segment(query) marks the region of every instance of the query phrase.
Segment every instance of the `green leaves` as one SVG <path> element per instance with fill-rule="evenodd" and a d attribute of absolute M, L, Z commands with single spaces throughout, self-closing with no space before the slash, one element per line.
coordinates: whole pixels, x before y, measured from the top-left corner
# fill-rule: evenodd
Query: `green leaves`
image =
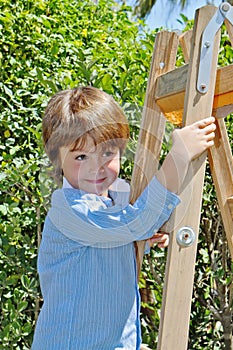
<path fill-rule="evenodd" d="M 30 349 L 35 322 L 39 311 L 41 297 L 36 269 L 37 252 L 43 223 L 52 190 L 55 186 L 47 175 L 50 167 L 44 154 L 41 137 L 41 122 L 44 109 L 50 96 L 61 89 L 72 88 L 78 85 L 91 85 L 101 88 L 115 96 L 119 103 L 131 105 L 130 112 L 131 127 L 136 136 L 138 129 L 138 105 L 142 105 L 146 85 L 145 80 L 150 62 L 152 46 L 142 48 L 141 39 L 143 24 L 129 19 L 130 8 L 111 1 L 101 0 L 97 5 L 94 1 L 41 0 L 31 1 L 17 0 L 13 2 L 9 0 L 2 0 L 0 6 L 0 135 L 1 139 L 0 150 L 0 265 L 1 304 L 0 329 L 0 348 Z M 123 174 L 129 179 L 132 171 L 132 161 L 124 158 Z"/>

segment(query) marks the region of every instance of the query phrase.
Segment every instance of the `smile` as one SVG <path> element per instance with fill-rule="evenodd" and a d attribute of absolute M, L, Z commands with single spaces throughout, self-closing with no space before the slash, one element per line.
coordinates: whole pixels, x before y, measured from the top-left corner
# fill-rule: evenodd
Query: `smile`
<path fill-rule="evenodd" d="M 100 178 L 102 179 L 92 180 L 87 180 L 87 182 L 89 182 L 91 184 L 99 184 L 103 183 L 106 179 L 107 178 Z"/>

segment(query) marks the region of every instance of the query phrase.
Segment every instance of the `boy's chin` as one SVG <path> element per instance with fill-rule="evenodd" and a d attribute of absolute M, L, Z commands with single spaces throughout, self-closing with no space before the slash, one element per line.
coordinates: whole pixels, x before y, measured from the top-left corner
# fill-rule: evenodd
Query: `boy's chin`
<path fill-rule="evenodd" d="M 90 192 L 99 196 L 106 196 L 107 198 L 108 194 L 108 189 L 96 189 L 96 190 L 92 192 Z"/>
<path fill-rule="evenodd" d="M 108 196 L 108 188 L 107 188 L 104 186 L 96 186 L 91 185 L 87 186 L 79 186 L 79 188 L 80 190 L 88 193 L 97 195 L 98 196 Z"/>

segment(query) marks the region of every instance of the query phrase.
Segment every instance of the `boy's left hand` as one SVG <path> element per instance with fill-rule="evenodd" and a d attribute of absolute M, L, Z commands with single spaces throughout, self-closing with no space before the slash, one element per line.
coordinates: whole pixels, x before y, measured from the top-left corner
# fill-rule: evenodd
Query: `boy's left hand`
<path fill-rule="evenodd" d="M 159 248 L 166 248 L 168 246 L 169 242 L 169 234 L 165 232 L 161 231 L 158 231 L 148 240 L 150 247 L 154 245 L 155 244 L 157 244 Z"/>

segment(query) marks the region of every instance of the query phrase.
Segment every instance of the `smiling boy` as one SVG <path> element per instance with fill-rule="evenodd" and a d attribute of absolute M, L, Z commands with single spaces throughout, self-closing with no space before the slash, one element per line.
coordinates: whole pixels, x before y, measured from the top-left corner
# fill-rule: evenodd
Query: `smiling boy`
<path fill-rule="evenodd" d="M 60 151 L 60 155 L 62 166 L 64 176 L 72 187 L 81 189 L 84 191 L 100 195 L 108 196 L 108 189 L 117 178 L 120 170 L 120 153 L 119 149 L 116 145 L 112 145 L 111 142 L 105 142 L 99 145 L 95 145 L 93 139 L 87 135 L 85 142 L 85 146 L 80 149 L 77 144 L 75 149 L 70 150 L 69 147 L 61 147 Z"/>
<path fill-rule="evenodd" d="M 134 241 L 150 239 L 169 218 L 173 210 L 179 202 L 177 195 L 187 172 L 190 162 L 201 153 L 213 145 L 215 125 L 212 117 L 203 120 L 173 133 L 173 148 L 166 158 L 158 174 L 152 180 L 133 206 L 129 204 L 129 185 L 123 180 L 118 178 L 120 167 L 120 159 L 124 151 L 129 135 L 128 123 L 122 111 L 112 97 L 102 91 L 92 87 L 84 87 L 57 93 L 49 102 L 43 121 L 43 136 L 46 153 L 54 166 L 56 178 L 63 181 L 63 188 L 53 192 L 51 206 L 45 221 L 38 260 L 38 269 L 44 302 L 37 323 L 32 349 L 37 350 L 139 350 L 141 342 L 140 321 L 140 299 L 138 291 Z"/>

